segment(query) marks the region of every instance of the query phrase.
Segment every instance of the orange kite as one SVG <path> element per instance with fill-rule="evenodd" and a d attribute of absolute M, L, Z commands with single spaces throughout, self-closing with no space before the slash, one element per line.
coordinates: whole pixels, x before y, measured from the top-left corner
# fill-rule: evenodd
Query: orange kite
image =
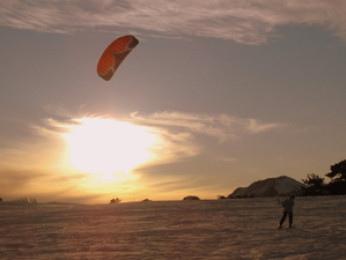
<path fill-rule="evenodd" d="M 119 38 L 112 42 L 104 51 L 102 55 L 99 60 L 97 67 L 97 74 L 105 80 L 110 80 L 117 69 L 121 63 L 132 50 L 139 42 L 135 37 L 131 35 L 127 35 Z"/>

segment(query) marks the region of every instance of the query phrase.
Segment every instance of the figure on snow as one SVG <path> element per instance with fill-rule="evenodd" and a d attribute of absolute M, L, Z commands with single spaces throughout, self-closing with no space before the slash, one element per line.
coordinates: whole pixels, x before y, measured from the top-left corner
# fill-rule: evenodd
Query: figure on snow
<path fill-rule="evenodd" d="M 283 215 L 280 221 L 279 229 L 281 229 L 284 222 L 288 214 L 289 218 L 289 228 L 292 228 L 293 226 L 293 211 L 295 195 L 292 194 L 292 195 L 282 203 L 283 209 L 284 207 Z"/>

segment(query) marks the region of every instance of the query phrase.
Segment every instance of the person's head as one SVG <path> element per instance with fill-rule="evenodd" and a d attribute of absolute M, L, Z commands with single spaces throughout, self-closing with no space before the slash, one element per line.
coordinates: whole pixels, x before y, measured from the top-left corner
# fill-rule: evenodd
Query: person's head
<path fill-rule="evenodd" d="M 290 199 L 295 199 L 295 195 L 293 194 L 291 194 L 290 197 Z"/>

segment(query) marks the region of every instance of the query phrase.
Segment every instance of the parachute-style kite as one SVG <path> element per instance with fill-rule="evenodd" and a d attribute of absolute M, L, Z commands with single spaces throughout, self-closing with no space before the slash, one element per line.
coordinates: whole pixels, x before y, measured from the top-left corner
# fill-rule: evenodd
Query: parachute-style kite
<path fill-rule="evenodd" d="M 111 79 L 114 73 L 117 69 L 121 63 L 131 51 L 139 42 L 135 37 L 131 35 L 127 35 L 119 38 L 114 41 L 106 48 L 98 62 L 97 68 L 97 72 L 100 77 L 107 81 Z"/>

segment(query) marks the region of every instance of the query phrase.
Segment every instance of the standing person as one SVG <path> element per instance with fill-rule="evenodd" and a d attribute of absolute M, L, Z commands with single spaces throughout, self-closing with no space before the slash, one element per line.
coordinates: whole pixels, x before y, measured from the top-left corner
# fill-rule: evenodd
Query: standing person
<path fill-rule="evenodd" d="M 289 228 L 292 228 L 293 226 L 293 211 L 295 195 L 292 194 L 292 195 L 282 203 L 283 209 L 284 207 L 283 215 L 280 221 L 279 229 L 281 229 L 284 222 L 288 214 L 289 216 Z"/>

